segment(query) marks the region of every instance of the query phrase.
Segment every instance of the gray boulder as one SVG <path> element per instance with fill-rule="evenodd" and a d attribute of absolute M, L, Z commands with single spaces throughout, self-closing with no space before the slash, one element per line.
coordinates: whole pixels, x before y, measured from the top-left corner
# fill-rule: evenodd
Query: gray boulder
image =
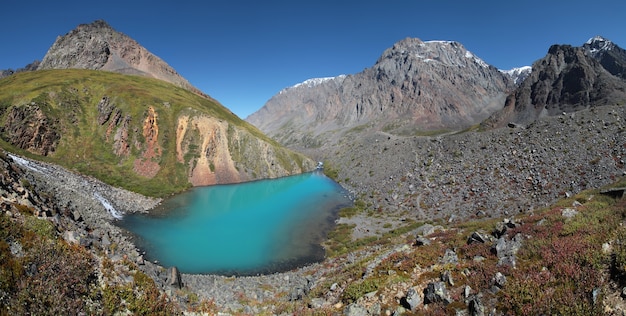
<path fill-rule="evenodd" d="M 420 246 L 425 246 L 430 245 L 431 242 L 430 239 L 427 238 L 422 236 L 418 236 L 415 241 L 415 244 L 413 245 Z"/>
<path fill-rule="evenodd" d="M 485 243 L 492 240 L 492 237 L 485 233 L 483 232 L 477 231 L 472 233 L 468 239 L 467 244 L 478 243 Z"/>
<path fill-rule="evenodd" d="M 353 303 L 349 305 L 344 309 L 343 314 L 347 316 L 368 316 L 368 312 L 366 308 L 356 303 Z"/>
<path fill-rule="evenodd" d="M 298 301 L 303 299 L 306 295 L 305 289 L 304 289 L 301 287 L 294 287 L 291 292 L 289 298 L 290 301 Z"/>
<path fill-rule="evenodd" d="M 416 235 L 421 236 L 427 236 L 434 233 L 435 231 L 435 226 L 434 226 L 430 224 L 424 224 L 416 229 L 415 231 Z"/>
<path fill-rule="evenodd" d="M 492 233 L 492 235 L 496 237 L 497 238 L 499 238 L 505 234 L 510 229 L 517 227 L 519 224 L 510 219 L 505 219 L 501 222 L 498 222 L 495 227 Z"/>
<path fill-rule="evenodd" d="M 577 210 L 569 208 L 564 208 L 561 213 L 564 218 L 569 219 L 573 218 L 574 217 L 579 213 Z"/>
<path fill-rule="evenodd" d="M 441 260 L 442 263 L 445 264 L 458 264 L 459 260 L 458 261 L 458 257 L 455 251 L 451 249 L 446 249 L 446 250 L 442 259 Z"/>
<path fill-rule="evenodd" d="M 454 283 L 450 270 L 447 270 L 443 272 L 441 276 L 441 281 L 450 285 L 450 286 L 454 286 Z"/>
<path fill-rule="evenodd" d="M 443 302 L 444 304 L 448 304 L 452 302 L 452 301 L 448 295 L 446 287 L 443 282 L 435 282 L 433 283 L 429 283 L 424 291 L 424 304 L 427 304 L 439 302 Z"/>
<path fill-rule="evenodd" d="M 485 308 L 478 295 L 473 295 L 469 300 L 468 304 L 468 308 L 471 316 L 484 316 L 485 314 Z"/>
<path fill-rule="evenodd" d="M 422 302 L 423 301 L 421 295 L 412 287 L 408 289 L 408 290 L 405 297 L 403 297 L 400 301 L 401 305 L 405 308 L 409 310 L 414 311 Z"/>
<path fill-rule="evenodd" d="M 323 298 L 313 298 L 309 304 L 309 308 L 315 309 L 319 309 L 329 305 L 329 303 Z"/>
<path fill-rule="evenodd" d="M 497 256 L 499 260 L 497 264 L 501 266 L 504 265 L 514 267 L 516 266 L 516 255 L 522 245 L 522 240 L 523 238 L 521 234 L 516 234 L 512 240 L 508 240 L 506 236 L 501 236 L 493 246 L 492 250 Z"/>
<path fill-rule="evenodd" d="M 168 271 L 167 284 L 171 286 L 175 287 L 179 289 L 183 286 L 181 277 L 180 272 L 176 266 L 174 266 L 168 269 Z"/>
<path fill-rule="evenodd" d="M 502 289 L 505 285 L 507 281 L 506 276 L 504 276 L 501 272 L 497 272 L 494 277 L 493 279 L 494 285 L 500 289 Z"/>
<path fill-rule="evenodd" d="M 77 232 L 73 231 L 66 231 L 63 233 L 63 237 L 66 242 L 73 244 L 80 244 L 81 238 L 79 234 Z"/>

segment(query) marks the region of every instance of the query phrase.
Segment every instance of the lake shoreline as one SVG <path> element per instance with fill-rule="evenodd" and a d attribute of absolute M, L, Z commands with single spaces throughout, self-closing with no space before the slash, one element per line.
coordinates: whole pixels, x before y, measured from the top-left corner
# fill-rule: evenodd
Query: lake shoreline
<path fill-rule="evenodd" d="M 126 231 L 115 224 L 117 220 L 105 206 L 93 195 L 96 191 L 109 202 L 113 207 L 126 213 L 147 212 L 162 202 L 162 200 L 144 196 L 108 185 L 96 179 L 73 172 L 59 166 L 19 157 L 30 164 L 30 168 L 22 163 L 16 163 L 24 170 L 28 180 L 38 191 L 47 192 L 56 197 L 55 204 L 61 209 L 68 209 L 72 215 L 63 219 L 64 227 L 59 229 L 61 235 L 71 232 L 82 239 L 93 241 L 88 249 L 96 256 L 105 256 L 114 263 L 126 260 L 137 263 L 138 268 L 152 278 L 159 287 L 173 299 L 184 304 L 184 298 L 176 296 L 181 295 L 181 290 L 172 284 L 167 271 L 172 267 L 164 267 L 156 263 L 144 260 L 144 254 L 133 242 Z M 258 301 L 275 300 L 278 293 L 287 293 L 287 300 L 300 297 L 318 283 L 320 277 L 327 268 L 329 259 L 325 258 L 319 262 L 308 263 L 303 266 L 286 271 L 262 275 L 246 276 L 229 276 L 181 273 L 183 292 L 195 292 L 198 297 L 215 303 L 222 310 L 240 310 L 246 307 L 237 300 L 238 296 L 244 295 Z M 111 250 L 111 245 L 115 245 L 115 251 Z"/>

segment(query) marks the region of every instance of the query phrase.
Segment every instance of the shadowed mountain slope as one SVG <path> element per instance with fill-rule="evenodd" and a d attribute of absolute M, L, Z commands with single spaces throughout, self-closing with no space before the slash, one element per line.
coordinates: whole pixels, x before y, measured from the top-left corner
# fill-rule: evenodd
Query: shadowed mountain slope
<path fill-rule="evenodd" d="M 623 67 L 626 63 L 626 56 L 620 48 L 600 37 L 589 40 L 583 47 L 573 47 L 569 45 L 553 45 L 548 51 L 547 55 L 534 63 L 532 73 L 507 99 L 503 109 L 486 120 L 483 125 L 489 127 L 499 127 L 511 122 L 519 124 L 527 124 L 541 117 L 576 111 L 591 107 L 605 105 L 624 104 L 626 97 L 626 82 L 619 76 L 623 76 Z"/>

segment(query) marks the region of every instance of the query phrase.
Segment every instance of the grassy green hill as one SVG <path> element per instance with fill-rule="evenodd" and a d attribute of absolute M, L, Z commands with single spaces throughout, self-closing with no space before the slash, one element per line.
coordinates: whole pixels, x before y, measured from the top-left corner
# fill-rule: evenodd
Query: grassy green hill
<path fill-rule="evenodd" d="M 239 118 L 217 102 L 160 80 L 101 71 L 70 69 L 66 70 L 50 70 L 20 73 L 0 80 L 0 145 L 7 150 L 33 158 L 61 165 L 81 173 L 99 178 L 107 183 L 151 196 L 162 196 L 183 190 L 193 184 L 229 183 L 299 173 L 313 166 L 312 162 L 301 155 L 285 149 Z"/>

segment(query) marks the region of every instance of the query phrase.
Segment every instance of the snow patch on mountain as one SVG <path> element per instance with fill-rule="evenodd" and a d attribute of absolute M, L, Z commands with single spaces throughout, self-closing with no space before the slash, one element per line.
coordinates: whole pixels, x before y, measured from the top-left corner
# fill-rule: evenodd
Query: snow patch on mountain
<path fill-rule="evenodd" d="M 338 81 L 338 83 L 341 83 L 346 76 L 347 75 L 343 74 L 338 76 L 332 77 L 328 77 L 314 78 L 308 79 L 300 83 L 294 85 L 290 87 L 284 89 L 279 92 L 279 94 L 281 94 L 290 89 L 292 89 L 300 87 L 305 87 L 309 88 L 314 87 L 323 83 L 330 81 Z"/>
<path fill-rule="evenodd" d="M 442 62 L 450 65 L 464 67 L 465 63 L 461 62 L 450 55 L 447 55 L 446 51 L 451 52 L 447 46 L 451 46 L 452 52 L 460 52 L 465 58 L 472 59 L 475 63 L 484 68 L 488 68 L 491 66 L 463 47 L 463 45 L 456 41 L 438 40 L 432 40 L 430 41 L 421 42 L 416 46 L 419 47 L 418 51 L 414 53 L 414 57 L 422 60 L 426 63 L 433 62 Z M 446 55 L 445 58 L 442 54 Z"/>
<path fill-rule="evenodd" d="M 501 72 L 505 74 L 514 80 L 515 85 L 519 85 L 522 82 L 529 76 L 532 71 L 532 67 L 530 66 L 522 66 L 524 67 L 519 67 L 508 70 L 498 70 Z"/>
<path fill-rule="evenodd" d="M 612 50 L 615 46 L 613 42 L 601 36 L 595 36 L 591 38 L 583 45 L 588 52 L 593 56 L 594 56 L 602 52 L 608 51 Z"/>
<path fill-rule="evenodd" d="M 466 51 L 465 53 L 465 57 L 467 58 L 474 59 L 474 61 L 482 67 L 484 68 L 488 68 L 489 66 L 488 64 L 478 57 L 469 51 Z"/>

